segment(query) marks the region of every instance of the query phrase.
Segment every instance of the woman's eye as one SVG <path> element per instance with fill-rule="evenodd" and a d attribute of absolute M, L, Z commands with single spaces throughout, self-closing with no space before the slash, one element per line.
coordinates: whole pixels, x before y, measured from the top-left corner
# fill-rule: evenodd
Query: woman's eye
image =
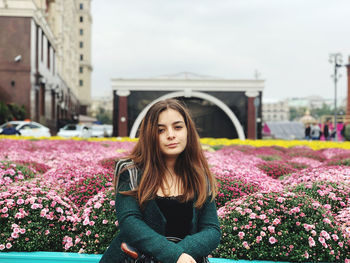
<path fill-rule="evenodd" d="M 159 129 L 158 132 L 160 133 L 162 133 L 166 130 L 164 129 Z"/>
<path fill-rule="evenodd" d="M 177 126 L 174 128 L 178 130 L 184 128 L 181 126 Z"/>

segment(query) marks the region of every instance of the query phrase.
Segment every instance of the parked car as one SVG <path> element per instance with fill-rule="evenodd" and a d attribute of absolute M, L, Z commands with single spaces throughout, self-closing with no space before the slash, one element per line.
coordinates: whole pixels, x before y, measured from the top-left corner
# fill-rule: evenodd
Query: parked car
<path fill-rule="evenodd" d="M 69 138 L 74 137 L 88 138 L 91 137 L 92 134 L 91 129 L 92 128 L 87 125 L 81 124 L 68 124 L 61 128 L 57 134 L 57 136 Z"/>
<path fill-rule="evenodd" d="M 92 128 L 92 137 L 110 137 L 112 136 L 113 126 L 111 125 L 103 124 L 99 124 L 101 125 L 95 124 L 97 125 L 92 125 L 91 130 Z"/>
<path fill-rule="evenodd" d="M 49 137 L 51 136 L 50 129 L 47 127 L 39 123 L 31 121 L 10 121 L 5 123 L 0 126 L 0 133 L 2 132 L 4 128 L 8 126 L 9 122 L 22 136 L 41 137 Z"/>

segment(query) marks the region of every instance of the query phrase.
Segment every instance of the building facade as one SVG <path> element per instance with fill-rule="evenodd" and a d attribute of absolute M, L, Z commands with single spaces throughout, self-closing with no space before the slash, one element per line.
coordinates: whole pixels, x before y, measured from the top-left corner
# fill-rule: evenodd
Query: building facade
<path fill-rule="evenodd" d="M 114 109 L 113 125 L 114 129 L 114 136 L 124 136 L 137 137 L 137 132 L 143 118 L 150 106 L 159 100 L 169 98 L 177 98 L 183 101 L 189 109 L 197 127 L 199 133 L 201 137 L 230 138 L 250 139 L 261 138 L 261 101 L 264 84 L 264 80 L 229 80 L 206 77 L 190 73 L 180 73 L 180 74 L 148 79 L 112 79 L 112 86 L 114 97 L 113 105 Z"/>
<path fill-rule="evenodd" d="M 284 100 L 286 101 L 277 101 L 273 102 L 271 101 L 263 102 L 262 110 L 263 120 L 265 122 L 269 122 L 274 121 L 278 122 L 283 121 L 289 121 L 289 108 L 288 101 Z"/>
<path fill-rule="evenodd" d="M 39 122 L 49 127 L 54 132 L 66 122 L 77 121 L 80 112 L 88 101 L 84 96 L 80 101 L 81 94 L 86 94 L 86 90 L 79 92 L 79 72 L 80 68 L 79 53 L 79 14 L 77 1 L 73 0 L 12 0 L 10 1 L 0 1 L 0 23 L 2 32 L 7 32 L 0 38 L 0 100 L 9 103 L 14 103 L 25 106 L 28 118 Z"/>

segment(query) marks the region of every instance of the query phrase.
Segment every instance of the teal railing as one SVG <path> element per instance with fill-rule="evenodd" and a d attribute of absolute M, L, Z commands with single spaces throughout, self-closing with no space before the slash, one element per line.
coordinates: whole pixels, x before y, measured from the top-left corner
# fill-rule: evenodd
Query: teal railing
<path fill-rule="evenodd" d="M 91 254 L 65 253 L 67 252 L 5 252 L 0 254 L 0 263 L 59 263 L 57 262 L 64 263 L 72 263 L 81 262 L 94 263 L 98 263 L 102 255 L 100 254 L 97 255 Z M 236 262 L 243 263 L 252 263 L 256 262 L 263 263 L 279 263 L 274 261 L 259 261 L 239 260 L 235 260 L 220 258 L 209 258 L 210 263 L 232 263 Z"/>

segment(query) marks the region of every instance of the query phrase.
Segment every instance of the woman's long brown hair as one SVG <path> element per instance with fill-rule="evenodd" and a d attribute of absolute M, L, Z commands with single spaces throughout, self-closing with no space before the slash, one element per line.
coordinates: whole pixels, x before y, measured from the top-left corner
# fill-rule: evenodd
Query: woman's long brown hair
<path fill-rule="evenodd" d="M 141 124 L 139 132 L 139 140 L 127 158 L 132 159 L 134 163 L 143 173 L 137 189 L 133 191 L 129 191 L 121 192 L 122 194 L 131 195 L 136 197 L 141 208 L 149 200 L 154 198 L 158 190 L 163 184 L 163 179 L 167 169 L 163 155 L 160 149 L 158 137 L 158 118 L 161 112 L 167 109 L 172 109 L 178 111 L 183 117 L 187 130 L 187 144 L 184 150 L 178 157 L 175 164 L 175 174 L 180 177 L 183 188 L 182 200 L 187 201 L 193 198 L 196 199 L 195 207 L 200 208 L 204 203 L 210 194 L 214 200 L 217 192 L 215 178 L 211 173 L 206 159 L 202 150 L 198 134 L 194 124 L 186 108 L 178 101 L 174 99 L 168 99 L 157 102 L 151 106 Z M 116 177 L 114 182 L 118 181 Z"/>

